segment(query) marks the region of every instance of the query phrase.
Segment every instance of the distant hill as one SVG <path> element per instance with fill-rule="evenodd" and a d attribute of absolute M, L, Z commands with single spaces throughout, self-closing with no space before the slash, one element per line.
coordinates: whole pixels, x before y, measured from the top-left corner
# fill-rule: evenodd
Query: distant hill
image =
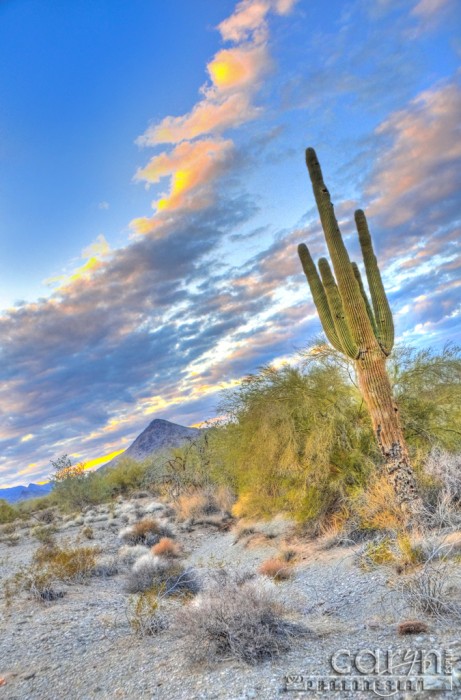
<path fill-rule="evenodd" d="M 104 469 L 115 466 L 123 457 L 130 457 L 137 461 L 141 461 L 155 453 L 168 449 L 181 446 L 187 439 L 196 437 L 201 431 L 196 428 L 190 428 L 161 419 L 154 419 L 126 450 L 101 468 Z"/>
<path fill-rule="evenodd" d="M 51 492 L 54 484 L 48 483 L 42 485 L 31 483 L 27 486 L 18 486 L 0 489 L 0 499 L 3 499 L 10 503 L 17 503 L 17 502 L 33 498 L 44 496 Z"/>

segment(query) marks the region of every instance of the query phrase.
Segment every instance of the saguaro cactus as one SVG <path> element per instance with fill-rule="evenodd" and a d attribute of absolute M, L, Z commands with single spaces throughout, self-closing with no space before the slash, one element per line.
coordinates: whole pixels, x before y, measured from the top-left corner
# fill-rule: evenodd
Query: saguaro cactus
<path fill-rule="evenodd" d="M 358 265 L 351 262 L 340 232 L 329 192 L 324 182 L 320 166 L 314 149 L 308 148 L 306 152 L 306 161 L 326 241 L 333 267 L 333 273 L 327 258 L 321 258 L 318 263 L 319 275 L 306 244 L 299 245 L 298 251 L 323 328 L 328 339 L 335 348 L 354 360 L 360 390 L 370 413 L 375 434 L 384 459 L 385 471 L 399 502 L 409 521 L 418 520 L 422 509 L 422 505 L 400 423 L 398 409 L 393 400 L 392 390 L 385 364 L 394 342 L 394 329 L 392 315 L 382 281 L 364 212 L 360 209 L 354 213 L 371 299 L 371 305 L 363 285 Z"/>

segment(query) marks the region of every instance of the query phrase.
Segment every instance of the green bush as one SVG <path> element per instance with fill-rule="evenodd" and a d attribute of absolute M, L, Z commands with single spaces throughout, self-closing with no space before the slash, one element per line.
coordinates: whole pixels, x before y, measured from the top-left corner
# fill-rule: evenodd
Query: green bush
<path fill-rule="evenodd" d="M 359 494 L 364 493 L 371 475 L 375 475 L 381 461 L 368 414 L 357 388 L 352 364 L 326 345 L 317 344 L 304 353 L 298 366 L 264 367 L 257 374 L 247 377 L 238 388 L 225 394 L 218 411 L 228 419 L 207 432 L 207 459 L 211 476 L 215 482 L 229 485 L 239 497 L 233 513 L 246 517 L 268 517 L 281 512 L 303 523 L 326 524 L 351 517 Z M 439 353 L 397 348 L 391 362 L 391 377 L 412 459 L 421 478 L 424 464 L 431 448 L 436 445 L 451 451 L 461 450 L 461 362 L 460 349 L 448 345 Z"/>
<path fill-rule="evenodd" d="M 339 508 L 350 491 L 365 484 L 377 455 L 369 418 L 354 385 L 349 381 L 344 369 L 332 362 L 311 365 L 306 369 L 285 366 L 279 369 L 267 367 L 246 379 L 239 388 L 227 394 L 219 409 L 231 417 L 227 423 L 210 432 L 209 441 L 214 457 L 214 471 L 219 472 L 221 480 L 225 476 L 238 495 L 235 514 L 247 517 L 271 516 L 281 512 L 303 522 L 320 519 Z"/>
<path fill-rule="evenodd" d="M 0 524 L 9 523 L 15 521 L 19 516 L 18 509 L 14 506 L 10 505 L 6 500 L 0 498 Z"/>

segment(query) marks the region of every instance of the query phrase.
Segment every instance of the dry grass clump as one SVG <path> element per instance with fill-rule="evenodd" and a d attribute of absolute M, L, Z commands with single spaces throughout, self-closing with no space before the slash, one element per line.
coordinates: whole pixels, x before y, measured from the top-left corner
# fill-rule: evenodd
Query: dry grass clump
<path fill-rule="evenodd" d="M 56 587 L 57 582 L 51 571 L 47 569 L 42 570 L 36 566 L 29 566 L 21 569 L 4 582 L 4 596 L 6 607 L 10 606 L 16 598 L 19 592 L 24 591 L 28 593 L 30 597 L 40 602 L 51 602 L 61 598 L 66 594 Z"/>
<path fill-rule="evenodd" d="M 170 528 L 166 525 L 162 524 L 157 520 L 151 517 L 147 517 L 123 529 L 119 534 L 119 538 L 122 542 L 133 545 L 140 544 L 144 544 L 147 546 L 152 546 L 158 542 L 161 537 L 174 537 Z"/>
<path fill-rule="evenodd" d="M 39 521 L 45 524 L 50 524 L 54 522 L 56 518 L 56 514 L 53 510 L 49 508 L 38 512 L 33 515 Z"/>
<path fill-rule="evenodd" d="M 125 590 L 130 593 L 141 593 L 149 590 L 153 590 L 164 595 L 194 595 L 201 589 L 196 574 L 192 569 L 186 569 L 179 564 L 171 560 L 148 553 L 137 560 L 129 573 L 125 583 Z"/>
<path fill-rule="evenodd" d="M 404 524 L 402 512 L 397 502 L 391 484 L 385 479 L 387 478 L 383 476 L 372 481 L 370 485 L 366 491 L 361 492 L 354 504 L 354 510 L 359 519 L 360 527 L 366 530 L 393 531 L 401 530 Z"/>
<path fill-rule="evenodd" d="M 152 554 L 169 558 L 175 558 L 180 556 L 180 549 L 178 545 L 174 540 L 169 537 L 162 537 L 158 543 L 154 545 L 151 549 Z"/>
<path fill-rule="evenodd" d="M 185 493 L 179 496 L 176 503 L 176 508 L 177 516 L 179 521 L 201 519 L 208 516 L 229 514 L 234 500 L 232 492 L 227 487 L 219 487 L 215 488 L 205 488 L 197 489 L 190 493 Z"/>
<path fill-rule="evenodd" d="M 90 540 L 94 539 L 94 531 L 92 527 L 88 525 L 86 525 L 81 531 L 82 536 Z"/>
<path fill-rule="evenodd" d="M 155 590 L 148 590 L 131 599 L 128 605 L 127 616 L 130 625 L 134 633 L 140 637 L 151 636 L 159 633 L 168 627 L 168 618 L 161 608 L 161 599 Z"/>
<path fill-rule="evenodd" d="M 278 581 L 288 580 L 292 575 L 292 566 L 287 565 L 287 561 L 280 558 L 270 558 L 262 563 L 258 568 L 258 572 L 262 575 L 266 576 Z"/>
<path fill-rule="evenodd" d="M 399 635 L 403 636 L 413 634 L 423 634 L 429 631 L 427 624 L 421 621 L 415 620 L 410 620 L 399 623 L 397 630 Z"/>
<path fill-rule="evenodd" d="M 293 521 L 282 516 L 283 515 L 279 515 L 269 520 L 261 521 L 255 521 L 244 519 L 238 521 L 233 529 L 235 536 L 235 543 L 244 540 L 244 546 L 255 545 L 261 545 L 268 540 L 273 540 L 287 536 L 293 531 L 294 525 Z"/>
<path fill-rule="evenodd" d="M 1 537 L 0 541 L 10 547 L 13 547 L 18 545 L 21 539 L 19 534 L 15 533 L 9 533 Z"/>
<path fill-rule="evenodd" d="M 238 660 L 253 664 L 275 657 L 289 650 L 296 636 L 304 635 L 306 630 L 289 622 L 286 617 L 286 611 L 277 600 L 273 591 L 259 582 L 248 581 L 238 586 L 231 580 L 224 585 L 215 584 L 204 594 L 190 604 L 177 611 L 174 623 L 175 630 L 180 637 L 184 653 L 192 663 L 211 663 L 217 661 Z"/>
<path fill-rule="evenodd" d="M 37 600 L 44 602 L 49 602 L 64 597 L 64 592 L 59 590 L 58 583 L 63 583 L 79 582 L 94 574 L 97 562 L 97 556 L 100 552 L 99 548 L 69 546 L 59 547 L 53 545 L 49 546 L 43 545 L 38 548 L 34 554 L 31 565 L 23 567 L 5 582 L 4 587 L 5 598 L 7 605 L 11 604 L 19 592 L 24 591 Z"/>
<path fill-rule="evenodd" d="M 49 547 L 45 546 L 41 546 L 35 552 L 33 558 L 33 565 L 35 565 L 42 571 L 48 571 L 55 579 L 66 582 L 79 581 L 91 575 L 96 565 L 96 559 L 101 550 L 96 547 L 90 547 L 66 546 L 62 547 L 54 546 Z"/>
<path fill-rule="evenodd" d="M 392 566 L 399 574 L 413 570 L 419 567 L 426 559 L 426 555 L 423 547 L 407 534 L 403 533 L 395 535 L 380 535 L 373 540 L 366 543 L 359 554 L 359 560 L 361 568 L 365 570 L 370 570 L 378 566 Z"/>

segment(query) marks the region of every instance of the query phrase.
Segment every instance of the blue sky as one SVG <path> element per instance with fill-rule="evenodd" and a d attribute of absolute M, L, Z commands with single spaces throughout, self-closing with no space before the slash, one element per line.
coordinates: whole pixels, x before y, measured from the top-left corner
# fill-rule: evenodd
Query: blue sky
<path fill-rule="evenodd" d="M 297 243 L 307 241 L 317 257 L 325 251 L 304 162 L 304 147 L 315 146 L 350 250 L 358 252 L 352 224 L 354 208 L 366 208 L 401 342 L 434 347 L 459 338 L 459 195 L 461 155 L 460 122 L 460 10 L 456 0 L 386 0 L 319 3 L 306 0 L 202 0 L 156 3 L 146 0 L 55 3 L 30 0 L 0 2 L 0 210 L 2 254 L 0 264 L 1 424 L 0 486 L 45 478 L 50 460 L 62 454 L 91 463 L 126 447 L 151 419 L 161 417 L 190 425 L 213 416 L 219 393 L 265 363 L 287 360 L 321 330 L 296 254 Z"/>

